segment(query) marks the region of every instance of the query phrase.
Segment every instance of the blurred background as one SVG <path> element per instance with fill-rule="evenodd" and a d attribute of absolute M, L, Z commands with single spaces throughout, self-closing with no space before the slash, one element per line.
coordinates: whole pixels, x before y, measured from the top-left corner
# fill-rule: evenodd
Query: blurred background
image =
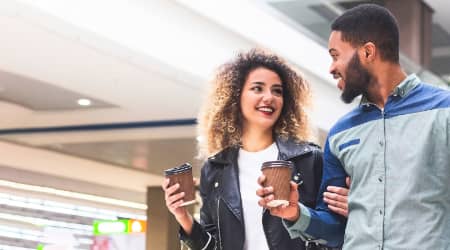
<path fill-rule="evenodd" d="M 0 250 L 50 249 L 117 250 L 167 250 L 180 249 L 176 224 L 165 208 L 161 185 L 165 169 L 189 162 L 194 165 L 194 174 L 198 176 L 201 163 L 196 158 L 196 116 L 214 69 L 237 54 L 256 46 L 265 47 L 277 53 L 299 68 L 310 83 L 313 91 L 313 107 L 310 112 L 314 128 L 314 141 L 322 145 L 330 126 L 357 103 L 345 105 L 341 102 L 336 84 L 327 71 L 330 63 L 327 44 L 331 21 L 346 9 L 368 1 L 388 7 L 396 15 L 401 29 L 401 63 L 408 73 L 415 73 L 425 81 L 443 88 L 450 88 L 450 4 L 445 0 L 326 1 L 310 0 L 207 1 L 193 0 L 1 0 L 0 8 Z"/>

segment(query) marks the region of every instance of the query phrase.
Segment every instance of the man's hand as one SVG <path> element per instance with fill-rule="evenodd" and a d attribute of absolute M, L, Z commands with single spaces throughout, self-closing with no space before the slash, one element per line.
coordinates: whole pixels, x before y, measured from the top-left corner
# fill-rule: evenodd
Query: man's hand
<path fill-rule="evenodd" d="M 260 198 L 258 204 L 262 207 L 269 209 L 271 215 L 279 217 L 291 221 L 295 221 L 299 219 L 300 213 L 300 208 L 298 204 L 299 196 L 297 188 L 297 184 L 291 181 L 290 185 L 289 204 L 286 206 L 272 207 L 266 206 L 270 201 L 274 200 L 273 190 L 273 186 L 264 187 L 263 184 L 267 178 L 262 174 L 258 179 L 258 183 L 261 187 L 257 189 L 256 193 Z"/>
<path fill-rule="evenodd" d="M 348 196 L 350 185 L 350 179 L 348 176 L 346 179 L 346 184 L 348 188 L 332 186 L 328 186 L 326 192 L 324 192 L 324 201 L 328 204 L 328 208 L 332 211 L 343 216 L 348 217 Z"/>

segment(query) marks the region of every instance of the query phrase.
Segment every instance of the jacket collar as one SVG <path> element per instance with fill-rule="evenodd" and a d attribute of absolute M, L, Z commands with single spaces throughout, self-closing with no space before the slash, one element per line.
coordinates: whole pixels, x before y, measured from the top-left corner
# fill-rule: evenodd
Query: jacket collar
<path fill-rule="evenodd" d="M 223 202 L 237 219 L 241 222 L 242 226 L 244 223 L 243 218 L 243 214 L 241 202 L 241 198 L 239 184 L 239 172 L 237 164 L 237 159 L 239 148 L 238 146 L 234 146 L 223 150 L 217 154 L 213 156 L 208 158 L 211 166 L 217 168 L 222 168 L 220 178 L 215 182 L 220 189 L 220 197 Z"/>
<path fill-rule="evenodd" d="M 420 78 L 416 75 L 414 74 L 410 74 L 401 82 L 394 88 L 391 94 L 391 96 L 399 96 L 401 99 L 405 96 L 421 82 Z M 362 96 L 360 103 L 360 106 L 366 107 L 370 106 L 371 102 L 368 100 L 366 96 Z"/>
<path fill-rule="evenodd" d="M 318 146 L 314 144 L 305 142 L 297 142 L 291 139 L 286 140 L 278 137 L 276 141 L 279 152 L 279 159 L 282 160 L 288 160 L 296 157 L 302 155 L 306 154 L 313 151 L 315 149 L 313 148 L 318 148 Z"/>
<path fill-rule="evenodd" d="M 306 154 L 314 150 L 314 148 L 318 148 L 318 146 L 314 144 L 306 142 L 297 142 L 291 139 L 285 139 L 277 137 L 275 141 L 279 152 L 279 160 L 288 160 L 304 154 Z M 233 160 L 237 159 L 238 152 L 240 146 L 236 145 L 227 148 L 216 154 L 208 158 L 208 161 L 212 162 L 214 166 L 223 165 L 230 166 Z"/>
<path fill-rule="evenodd" d="M 239 184 L 239 170 L 237 164 L 237 159 L 239 150 L 239 146 L 233 146 L 223 150 L 214 156 L 207 158 L 213 167 L 221 167 L 223 168 L 220 180 L 218 180 L 222 183 L 218 183 L 221 188 L 221 197 L 223 201 L 238 220 L 243 224 L 243 214 L 241 202 L 241 198 Z M 283 160 L 287 160 L 309 153 L 319 146 L 303 142 L 299 143 L 292 140 L 285 140 L 277 137 L 276 142 L 279 152 L 278 159 Z"/>

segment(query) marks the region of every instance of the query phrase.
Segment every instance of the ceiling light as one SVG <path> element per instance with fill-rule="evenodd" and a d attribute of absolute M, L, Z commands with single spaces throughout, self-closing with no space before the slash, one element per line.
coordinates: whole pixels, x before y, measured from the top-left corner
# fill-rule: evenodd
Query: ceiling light
<path fill-rule="evenodd" d="M 47 227 L 47 226 L 59 228 L 64 228 L 69 229 L 76 232 L 77 234 L 88 235 L 92 232 L 94 226 L 88 225 L 75 223 L 71 223 L 67 222 L 54 220 L 50 218 L 46 219 L 27 216 L 18 215 L 5 213 L 0 213 L 0 219 L 9 220 L 27 223 L 32 224 L 38 226 L 43 226 Z"/>
<path fill-rule="evenodd" d="M 0 193 L 0 206 L 3 205 L 15 207 L 18 209 L 24 209 L 26 208 L 31 209 L 58 213 L 62 214 L 79 216 L 105 220 L 115 220 L 120 217 L 121 218 L 132 218 L 142 220 L 146 220 L 146 216 L 138 214 L 122 212 L 115 212 L 107 210 L 91 207 L 81 206 L 64 203 L 38 199 L 34 198 L 23 197 L 4 193 Z"/>
<path fill-rule="evenodd" d="M 65 197 L 73 198 L 83 200 L 100 203 L 113 205 L 131 208 L 142 210 L 146 210 L 147 206 L 146 204 L 127 201 L 87 194 L 68 191 L 45 187 L 25 184 L 13 182 L 2 180 L 0 180 L 0 186 L 29 191 L 39 192 L 49 194 Z"/>
<path fill-rule="evenodd" d="M 91 104 L 91 100 L 83 98 L 79 99 L 78 98 L 77 103 L 81 106 L 90 106 Z"/>

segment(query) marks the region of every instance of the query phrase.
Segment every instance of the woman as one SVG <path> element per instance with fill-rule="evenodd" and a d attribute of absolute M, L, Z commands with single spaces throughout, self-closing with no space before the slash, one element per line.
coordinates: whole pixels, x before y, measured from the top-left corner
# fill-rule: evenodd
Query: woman
<path fill-rule="evenodd" d="M 220 67 L 213 82 L 212 90 L 199 117 L 199 132 L 203 139 L 200 143 L 200 155 L 211 156 L 206 160 L 201 172 L 200 191 L 203 203 L 200 215 L 200 223 L 194 220 L 184 207 L 180 207 L 185 193 L 174 194 L 179 187 L 177 184 L 168 187 L 168 179 L 163 184 L 166 196 L 166 205 L 181 226 L 180 239 L 192 249 L 256 250 L 271 249 L 305 249 L 305 243 L 299 239 L 291 239 L 279 218 L 272 216 L 268 210 L 264 210 L 259 206 L 256 191 L 259 187 L 257 180 L 261 173 L 260 169 L 262 162 L 279 159 L 292 161 L 295 165 L 291 179 L 298 183 L 301 203 L 314 208 L 322 174 L 322 162 L 321 153 L 318 147 L 306 141 L 308 137 L 308 121 L 304 108 L 308 105 L 309 93 L 308 85 L 301 76 L 279 57 L 261 50 L 254 49 L 246 53 L 239 54 L 236 59 Z"/>

